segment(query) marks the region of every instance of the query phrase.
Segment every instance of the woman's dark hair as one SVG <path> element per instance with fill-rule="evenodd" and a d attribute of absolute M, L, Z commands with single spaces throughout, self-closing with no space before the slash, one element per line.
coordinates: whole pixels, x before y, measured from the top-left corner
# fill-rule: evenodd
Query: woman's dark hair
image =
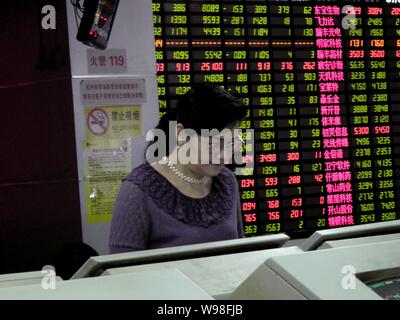
<path fill-rule="evenodd" d="M 175 108 L 169 111 L 162 116 L 156 128 L 164 131 L 169 142 L 169 121 L 175 121 L 182 124 L 184 128 L 191 129 L 200 134 L 202 129 L 216 129 L 220 131 L 225 128 L 243 119 L 246 115 L 246 109 L 243 103 L 242 99 L 235 97 L 221 87 L 212 85 L 203 84 L 195 86 L 178 100 Z M 152 143 L 150 141 L 149 147 Z"/>

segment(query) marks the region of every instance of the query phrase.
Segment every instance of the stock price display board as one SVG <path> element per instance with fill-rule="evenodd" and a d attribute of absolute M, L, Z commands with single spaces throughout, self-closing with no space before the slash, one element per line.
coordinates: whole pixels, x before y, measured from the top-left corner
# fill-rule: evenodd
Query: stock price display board
<path fill-rule="evenodd" d="M 384 1 L 280 1 L 252 0 L 230 1 L 170 1 L 153 0 L 153 12 L 160 114 L 172 107 L 178 96 L 188 91 L 193 84 L 208 83 L 223 86 L 230 92 L 242 98 L 247 106 L 247 117 L 241 124 L 242 129 L 253 129 L 253 133 L 242 136 L 247 142 L 244 149 L 253 153 L 254 168 L 243 168 L 242 175 L 238 175 L 242 205 L 244 229 L 246 235 L 286 232 L 293 236 L 320 229 L 391 220 L 400 218 L 400 15 L 400 4 L 389 4 Z"/>

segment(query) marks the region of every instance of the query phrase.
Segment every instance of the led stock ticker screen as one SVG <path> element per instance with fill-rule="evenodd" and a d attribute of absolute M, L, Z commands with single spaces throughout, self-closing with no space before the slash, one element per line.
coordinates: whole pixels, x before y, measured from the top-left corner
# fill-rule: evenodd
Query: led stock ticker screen
<path fill-rule="evenodd" d="M 254 164 L 254 168 L 239 168 L 242 172 L 237 177 L 240 189 L 244 230 L 247 236 L 281 232 L 298 235 L 320 229 L 399 219 L 400 165 L 400 4 L 390 4 L 385 1 L 221 1 L 152 1 L 160 114 L 173 107 L 178 97 L 188 91 L 194 83 L 208 83 L 219 85 L 243 99 L 247 107 L 247 115 L 240 125 L 242 129 L 253 129 L 252 133 L 243 135 L 245 151 L 252 151 Z"/>

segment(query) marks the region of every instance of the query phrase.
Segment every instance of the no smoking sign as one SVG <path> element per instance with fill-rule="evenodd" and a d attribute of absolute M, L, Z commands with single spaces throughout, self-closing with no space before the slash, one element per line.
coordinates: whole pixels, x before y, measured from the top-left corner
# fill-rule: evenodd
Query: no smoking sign
<path fill-rule="evenodd" d="M 87 124 L 88 128 L 93 134 L 98 136 L 103 135 L 106 133 L 109 127 L 109 118 L 107 113 L 104 109 L 96 108 L 92 110 L 88 113 L 87 120 Z"/>

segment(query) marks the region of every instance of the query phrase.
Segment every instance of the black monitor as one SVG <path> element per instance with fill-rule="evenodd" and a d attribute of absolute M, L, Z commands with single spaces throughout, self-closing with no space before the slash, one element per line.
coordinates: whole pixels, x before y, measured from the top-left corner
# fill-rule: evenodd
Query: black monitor
<path fill-rule="evenodd" d="M 110 268 L 117 268 L 131 266 L 165 262 L 179 260 L 190 259 L 213 256 L 236 253 L 260 250 L 266 249 L 279 248 L 291 238 L 284 234 L 277 234 L 275 235 L 270 235 L 240 239 L 228 240 L 204 243 L 167 248 L 146 250 L 117 254 L 91 257 L 75 274 L 71 279 L 77 279 L 102 275 L 104 271 Z"/>
<path fill-rule="evenodd" d="M 77 35 L 77 40 L 87 45 L 100 49 L 105 49 L 107 46 L 114 20 L 119 1 L 120 0 L 84 0 L 83 13 L 79 28 Z"/>
<path fill-rule="evenodd" d="M 370 288 L 374 290 L 377 294 L 386 300 L 400 300 L 400 276 L 397 277 L 388 279 L 384 279 L 370 283 L 368 284 Z"/>

